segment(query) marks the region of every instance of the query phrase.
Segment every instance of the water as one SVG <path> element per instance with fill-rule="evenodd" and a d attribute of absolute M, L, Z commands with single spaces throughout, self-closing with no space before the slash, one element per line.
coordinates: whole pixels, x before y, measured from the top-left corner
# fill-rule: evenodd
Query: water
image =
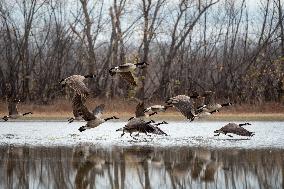
<path fill-rule="evenodd" d="M 88 144 L 105 147 L 114 146 L 132 146 L 132 145 L 165 147 L 176 146 L 201 147 L 212 148 L 240 148 L 249 149 L 272 148 L 277 148 L 284 149 L 284 122 L 249 122 L 253 125 L 245 126 L 247 130 L 255 132 L 255 136 L 251 137 L 234 136 L 233 138 L 224 135 L 220 135 L 219 137 L 214 136 L 214 130 L 218 129 L 229 122 L 171 122 L 167 125 L 160 125 L 160 128 L 170 135 L 168 136 L 151 136 L 149 137 L 141 134 L 136 141 L 127 134 L 121 137 L 121 132 L 116 132 L 116 129 L 123 127 L 126 122 L 107 122 L 94 129 L 87 130 L 81 133 L 77 129 L 86 123 L 82 122 L 78 122 L 70 124 L 63 122 L 28 122 L 0 122 L 0 144 L 5 145 L 9 144 L 18 145 L 41 146 L 72 146 L 80 144 Z"/>
<path fill-rule="evenodd" d="M 173 189 L 178 188 L 217 189 L 230 188 L 234 189 L 253 188 L 284 188 L 284 129 L 283 122 L 254 122 L 249 126 L 244 127 L 256 133 L 252 138 L 236 136 L 232 137 L 224 136 L 215 137 L 213 131 L 224 125 L 228 122 L 170 122 L 159 127 L 171 136 L 150 136 L 140 135 L 136 141 L 127 134 L 120 138 L 121 132 L 114 132 L 126 123 L 114 122 L 106 123 L 95 129 L 91 129 L 81 133 L 77 129 L 85 123 L 80 121 L 72 124 L 64 122 L 28 122 L 0 122 L 0 188 L 33 188 L 46 189 L 53 188 L 57 189 L 72 188 L 96 188 L 100 189 L 109 188 L 154 188 L 165 188 Z"/>
<path fill-rule="evenodd" d="M 0 188 L 26 188 L 53 189 L 76 188 L 80 189 L 87 188 L 96 188 L 100 189 L 109 188 L 127 188 L 131 189 L 148 188 L 167 188 L 210 188 L 235 188 L 239 189 L 246 188 L 263 188 L 272 189 L 283 188 L 284 162 L 284 152 L 281 150 L 264 150 L 226 149 L 210 150 L 205 148 L 171 147 L 167 148 L 134 146 L 128 147 L 97 148 L 93 146 L 57 147 L 24 147 L 2 146 L 0 156 Z"/>

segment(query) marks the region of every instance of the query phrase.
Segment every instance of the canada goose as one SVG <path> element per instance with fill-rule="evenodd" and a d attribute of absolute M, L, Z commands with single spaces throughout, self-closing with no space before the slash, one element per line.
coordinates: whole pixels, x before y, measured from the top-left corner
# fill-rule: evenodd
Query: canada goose
<path fill-rule="evenodd" d="M 80 110 L 80 114 L 81 112 L 82 117 L 87 123 L 86 125 L 79 128 L 78 130 L 81 132 L 87 130 L 85 129 L 89 129 L 94 128 L 107 121 L 113 119 L 120 119 L 115 116 L 110 117 L 108 118 L 102 119 L 101 116 L 104 109 L 104 104 L 97 106 L 91 113 L 88 109 L 83 103 L 80 103 L 80 101 L 78 101 L 81 105 Z"/>
<path fill-rule="evenodd" d="M 112 67 L 109 71 L 110 75 L 112 76 L 117 73 L 126 72 L 132 72 L 137 68 L 145 68 L 148 64 L 149 66 L 149 64 L 145 62 L 140 62 L 142 63 L 127 63 L 114 67 Z"/>
<path fill-rule="evenodd" d="M 8 111 L 9 115 L 5 116 L 2 118 L 4 121 L 8 121 L 8 119 L 15 119 L 25 116 L 29 114 L 32 114 L 32 112 L 20 113 L 18 111 L 17 106 L 20 101 L 21 100 L 15 99 L 8 99 Z"/>
<path fill-rule="evenodd" d="M 250 123 L 239 124 L 233 123 L 228 123 L 228 124 L 224 126 L 220 129 L 219 130 L 215 130 L 214 133 L 218 133 L 217 134 L 213 136 L 219 136 L 221 133 L 226 135 L 228 134 L 226 133 L 230 133 L 242 136 L 248 136 L 252 137 L 254 134 L 254 132 L 251 132 L 243 128 L 242 126 L 246 125 L 250 125 Z M 233 136 L 229 135 L 228 136 L 232 137 Z"/>
<path fill-rule="evenodd" d="M 93 78 L 96 76 L 94 75 L 84 75 L 86 76 L 78 75 L 73 75 L 61 80 L 60 83 L 62 87 L 65 87 L 67 85 L 71 88 L 78 94 L 84 97 L 86 97 L 90 92 L 90 90 L 88 89 L 83 81 L 87 78 Z"/>
<path fill-rule="evenodd" d="M 194 102 L 193 103 L 192 99 L 195 98 L 199 97 L 194 95 L 194 96 L 179 95 L 168 99 L 166 102 L 168 105 L 172 105 L 180 111 L 185 117 L 191 121 L 193 121 L 195 117 L 195 113 Z"/>
<path fill-rule="evenodd" d="M 160 105 L 154 105 L 152 106 L 151 106 L 145 109 L 144 112 L 145 113 L 151 113 L 148 115 L 153 115 L 158 113 L 159 112 L 165 112 L 169 107 L 173 107 L 173 105 L 164 105 L 166 106 Z"/>
<path fill-rule="evenodd" d="M 133 86 L 138 86 L 138 79 L 135 75 L 134 72 L 136 68 L 144 68 L 149 64 L 145 62 L 140 62 L 142 63 L 135 63 L 137 64 L 129 63 L 124 64 L 111 68 L 109 71 L 110 75 L 113 76 L 117 73 L 125 80 L 131 84 Z"/>
<path fill-rule="evenodd" d="M 197 107 L 197 110 L 201 110 L 202 108 L 202 110 L 207 112 L 211 112 L 215 110 L 219 110 L 223 107 L 227 106 L 231 106 L 233 104 L 229 102 L 230 103 L 226 103 L 220 104 L 215 102 L 215 95 L 214 95 L 215 93 L 211 91 L 204 91 L 206 92 L 202 95 L 205 97 L 204 103 L 205 104 L 199 107 Z"/>
<path fill-rule="evenodd" d="M 74 117 L 68 119 L 69 124 L 70 123 L 74 121 L 75 120 L 80 120 L 82 119 L 82 115 L 81 110 L 82 104 L 86 103 L 85 102 L 85 98 L 82 98 L 82 96 L 76 93 L 73 98 L 72 101 L 72 105 L 73 113 Z"/>
<path fill-rule="evenodd" d="M 143 133 L 147 135 L 148 137 L 148 133 L 150 133 L 158 135 L 163 135 L 167 136 L 167 134 L 158 127 L 151 124 L 152 123 L 156 123 L 152 120 L 151 120 L 147 122 L 142 119 L 137 118 L 133 118 L 122 128 L 115 130 L 118 131 L 122 131 L 121 138 L 126 132 L 129 133 L 132 138 L 137 139 L 132 136 L 132 133 L 137 132 L 139 132 L 134 136 L 138 136 L 140 134 L 138 133 Z M 166 124 L 161 122 L 162 123 L 157 123 L 157 125 L 164 124 Z"/>
<path fill-rule="evenodd" d="M 129 135 L 134 138 L 132 135 L 133 132 L 138 132 L 138 134 L 141 132 L 146 134 L 146 136 L 149 131 L 149 133 L 160 134 L 165 134 L 164 132 L 157 127 L 152 125 L 150 125 L 150 123 L 154 123 L 153 119 L 147 122 L 143 119 L 145 117 L 144 108 L 145 110 L 144 102 L 140 101 L 137 105 L 136 107 L 135 116 L 128 119 L 128 123 L 124 127 L 117 130 L 115 131 L 123 131 L 122 136 L 127 132 L 131 134 Z M 157 125 L 164 124 L 168 123 L 164 121 L 160 123 L 157 123 Z"/>
<path fill-rule="evenodd" d="M 204 118 L 210 116 L 215 113 L 220 111 L 218 110 L 214 110 L 210 112 L 202 110 L 201 111 L 197 111 L 195 115 L 193 115 L 197 118 Z"/>

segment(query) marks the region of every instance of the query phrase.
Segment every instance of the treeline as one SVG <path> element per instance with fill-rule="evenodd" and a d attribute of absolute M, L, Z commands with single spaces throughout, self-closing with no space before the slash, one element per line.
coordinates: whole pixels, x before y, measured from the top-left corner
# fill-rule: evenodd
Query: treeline
<path fill-rule="evenodd" d="M 120 78 L 112 78 L 108 73 L 108 69 L 114 66 L 136 60 L 145 61 L 150 64 L 147 69 L 138 74 L 143 81 L 141 97 L 160 99 L 179 94 L 189 94 L 194 91 L 201 92 L 207 90 L 214 90 L 218 98 L 240 103 L 261 103 L 267 101 L 283 101 L 284 85 L 284 41 L 283 0 L 258 0 L 253 6 L 251 1 L 243 0 L 206 0 L 202 1 L 192 0 L 181 0 L 177 1 L 165 0 L 98 0 L 94 1 L 88 0 L 67 1 L 61 0 L 7 0 L 0 3 L 0 95 L 4 98 L 8 96 L 18 97 L 24 100 L 39 103 L 47 103 L 62 96 L 58 82 L 63 78 L 73 74 L 83 74 L 94 73 L 98 77 L 88 83 L 92 90 L 99 96 L 106 98 L 123 97 L 127 96 L 127 85 Z"/>

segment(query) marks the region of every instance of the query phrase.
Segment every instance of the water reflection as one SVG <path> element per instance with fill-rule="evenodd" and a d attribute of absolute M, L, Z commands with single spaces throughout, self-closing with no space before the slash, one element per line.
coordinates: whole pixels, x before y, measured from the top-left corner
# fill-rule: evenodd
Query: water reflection
<path fill-rule="evenodd" d="M 91 146 L 77 146 L 73 148 L 36 148 L 5 146 L 0 147 L 0 188 L 76 188 L 80 189 L 89 188 L 283 188 L 282 184 L 284 172 L 284 150 L 213 150 L 181 147 L 171 148 L 131 147 L 114 147 L 111 149 L 102 149 Z"/>

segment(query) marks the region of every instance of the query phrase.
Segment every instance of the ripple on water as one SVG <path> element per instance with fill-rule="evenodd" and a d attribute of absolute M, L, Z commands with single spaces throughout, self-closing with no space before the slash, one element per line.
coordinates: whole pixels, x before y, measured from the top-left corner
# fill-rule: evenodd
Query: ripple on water
<path fill-rule="evenodd" d="M 104 123 L 99 127 L 80 133 L 77 129 L 83 124 L 80 122 L 76 122 L 71 125 L 64 122 L 6 122 L 1 124 L 0 137 L 0 143 L 6 144 L 44 146 L 70 146 L 82 143 L 86 143 L 104 146 L 130 146 L 134 145 L 159 146 L 185 146 L 198 147 L 221 148 L 246 148 L 250 149 L 255 148 L 284 148 L 284 131 L 283 122 L 250 122 L 253 124 L 245 127 L 247 129 L 255 132 L 255 136 L 249 137 L 234 136 L 233 138 L 224 135 L 214 136 L 214 130 L 218 129 L 226 124 L 228 122 L 171 122 L 167 125 L 161 125 L 160 128 L 170 135 L 168 136 L 146 136 L 142 134 L 134 139 L 127 134 L 121 137 L 121 132 L 116 132 L 116 129 L 121 128 L 126 122 L 112 122 Z"/>

